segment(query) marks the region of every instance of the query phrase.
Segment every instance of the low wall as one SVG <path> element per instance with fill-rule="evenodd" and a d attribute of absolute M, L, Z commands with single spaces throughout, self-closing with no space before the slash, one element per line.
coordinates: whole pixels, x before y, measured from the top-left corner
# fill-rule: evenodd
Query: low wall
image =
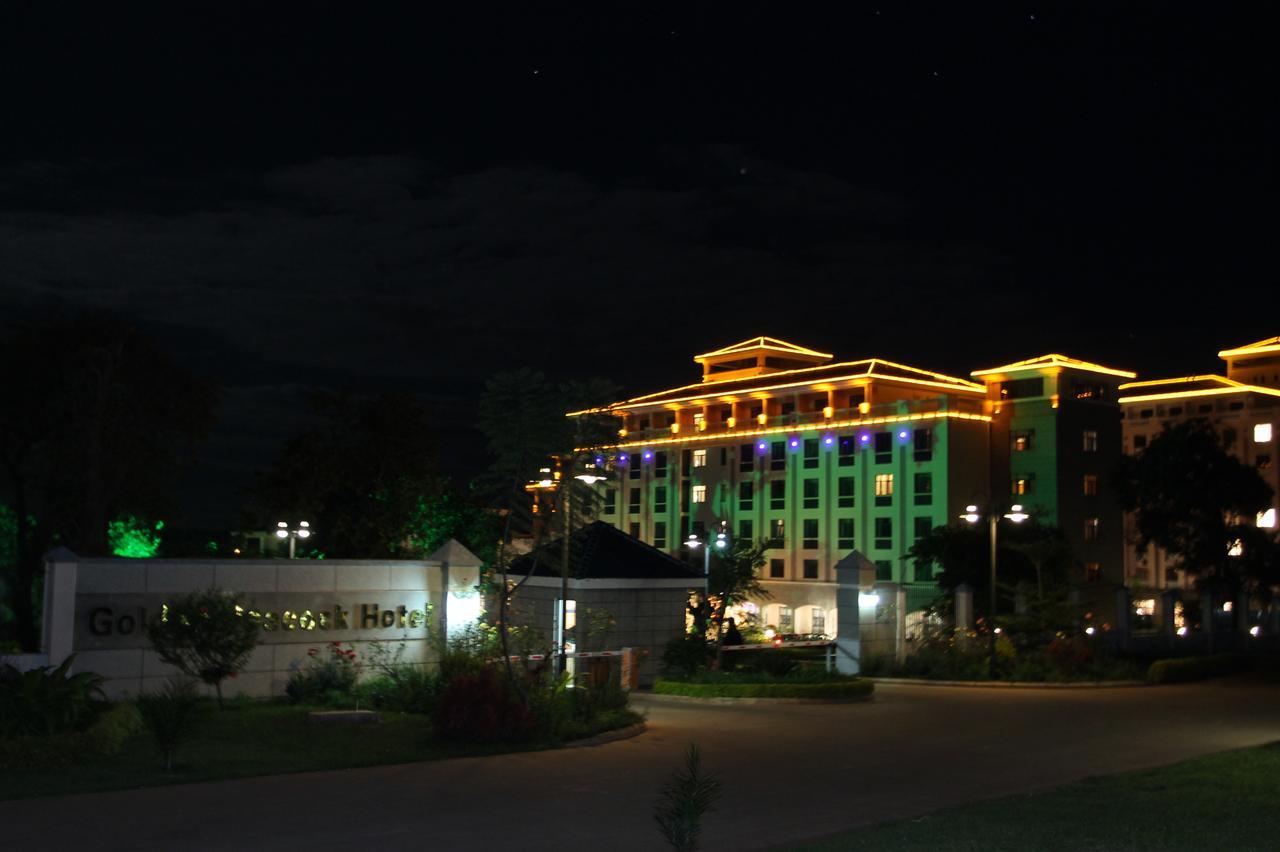
<path fill-rule="evenodd" d="M 416 561 L 316 560 L 177 560 L 81 559 L 65 550 L 56 551 L 47 561 L 43 653 L 54 664 L 75 653 L 75 671 L 93 671 L 105 677 L 108 696 L 126 695 L 153 688 L 176 671 L 159 660 L 143 636 L 142 625 L 168 601 L 191 592 L 213 587 L 242 594 L 246 612 L 263 625 L 261 643 L 237 678 L 223 682 L 224 694 L 281 695 L 291 672 L 307 663 L 309 650 L 337 640 L 356 649 L 358 659 L 364 659 L 372 641 L 404 646 L 404 662 L 433 662 L 438 640 L 473 623 L 480 614 L 479 560 L 455 542 L 440 551 L 449 558 Z"/>

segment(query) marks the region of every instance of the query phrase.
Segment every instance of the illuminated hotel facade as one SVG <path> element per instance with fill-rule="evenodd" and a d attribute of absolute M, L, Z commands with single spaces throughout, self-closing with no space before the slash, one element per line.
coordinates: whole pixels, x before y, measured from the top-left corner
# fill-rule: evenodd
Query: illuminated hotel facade
<path fill-rule="evenodd" d="M 1255 467 L 1274 492 L 1280 495 L 1280 470 L 1277 466 L 1276 430 L 1280 423 L 1280 336 L 1217 353 L 1226 363 L 1226 375 L 1199 375 L 1133 382 L 1120 385 L 1125 453 L 1140 453 L 1165 426 L 1200 417 L 1209 420 L 1223 439 L 1228 450 L 1245 463 Z M 1125 547 L 1125 579 L 1141 602 L 1144 589 L 1156 593 L 1172 589 L 1190 589 L 1190 579 L 1160 550 L 1153 546 L 1143 549 L 1131 544 Z M 1258 525 L 1274 529 L 1276 522 L 1275 507 L 1257 517 Z M 1159 607 L 1158 593 L 1144 602 L 1147 607 Z M 1136 538 L 1129 518 L 1131 540 Z"/>
<path fill-rule="evenodd" d="M 680 556 L 689 533 L 769 541 L 762 578 L 773 597 L 761 602 L 763 622 L 788 633 L 835 633 L 835 563 L 855 549 L 875 563 L 877 581 L 903 585 L 909 611 L 918 610 L 938 595 L 932 569 L 918 569 L 906 554 L 931 528 L 951 524 L 969 504 L 1024 504 L 1040 521 L 1062 526 L 1079 560 L 1076 583 L 1119 584 L 1123 576 L 1123 521 L 1106 483 L 1122 448 L 1117 386 L 1135 375 L 1055 354 L 955 377 L 879 359 L 836 362 L 833 355 L 769 337 L 758 337 L 694 357 L 702 369 L 702 381 L 614 403 L 601 409 L 619 417 L 619 444 L 609 450 L 613 477 L 603 488 L 601 519 L 667 552 Z"/>

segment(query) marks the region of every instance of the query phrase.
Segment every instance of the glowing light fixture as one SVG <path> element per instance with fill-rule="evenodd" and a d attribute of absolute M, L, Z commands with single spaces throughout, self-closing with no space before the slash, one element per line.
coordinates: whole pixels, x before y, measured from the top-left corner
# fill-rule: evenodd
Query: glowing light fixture
<path fill-rule="evenodd" d="M 824 445 L 828 446 L 832 446 L 835 442 L 835 438 L 831 435 L 826 435 L 823 440 Z"/>
<path fill-rule="evenodd" d="M 287 522 L 279 521 L 275 533 L 277 538 L 283 540 L 287 539 L 289 543 L 289 559 L 296 559 L 296 541 L 300 538 L 305 540 L 310 537 L 312 532 L 308 521 L 300 521 L 296 528 L 290 528 Z"/>
<path fill-rule="evenodd" d="M 1250 628 L 1249 633 L 1251 636 L 1255 638 L 1259 636 L 1261 632 L 1260 630 L 1260 626 L 1255 625 Z"/>
<path fill-rule="evenodd" d="M 1255 442 L 1262 443 L 1271 442 L 1273 435 L 1272 423 L 1260 423 L 1253 426 L 1253 438 Z"/>
<path fill-rule="evenodd" d="M 1013 504 L 1009 513 L 1004 514 L 1005 518 L 1016 523 L 1020 523 L 1028 519 L 1030 515 L 1024 511 L 1022 504 Z"/>
<path fill-rule="evenodd" d="M 858 597 L 859 607 L 873 607 L 878 605 L 880 599 L 878 594 L 874 592 L 860 592 Z"/>
<path fill-rule="evenodd" d="M 968 505 L 964 514 L 959 515 L 960 519 L 972 524 L 981 520 L 981 516 L 978 512 L 978 507 L 975 505 Z"/>

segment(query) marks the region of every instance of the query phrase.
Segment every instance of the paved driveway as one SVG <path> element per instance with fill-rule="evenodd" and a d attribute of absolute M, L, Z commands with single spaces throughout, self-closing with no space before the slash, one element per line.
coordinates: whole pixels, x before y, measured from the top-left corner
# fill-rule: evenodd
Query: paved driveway
<path fill-rule="evenodd" d="M 1044 789 L 1087 776 L 1159 765 L 1198 755 L 1280 739 L 1280 688 L 1240 683 L 1096 690 L 998 690 L 882 685 L 874 702 L 854 705 L 706 706 L 638 701 L 649 714 L 649 731 L 637 738 L 598 747 L 0 803 L 3 848 L 17 850 L 345 850 L 506 849 L 647 850 L 663 848 L 649 813 L 656 790 L 679 762 L 686 743 L 699 742 L 708 768 L 722 776 L 725 789 L 719 810 L 707 820 L 707 849 L 761 848 L 994 796 Z"/>

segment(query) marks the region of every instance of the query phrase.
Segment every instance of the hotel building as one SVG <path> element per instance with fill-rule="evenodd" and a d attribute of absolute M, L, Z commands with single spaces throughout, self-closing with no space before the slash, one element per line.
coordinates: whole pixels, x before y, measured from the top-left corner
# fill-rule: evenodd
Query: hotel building
<path fill-rule="evenodd" d="M 1226 375 L 1198 375 L 1127 383 L 1120 386 L 1124 452 L 1138 454 L 1165 426 L 1196 418 L 1208 419 L 1222 437 L 1228 450 L 1242 461 L 1255 467 L 1276 493 L 1280 495 L 1280 469 L 1276 464 L 1276 429 L 1280 422 L 1280 336 L 1217 353 L 1226 363 Z M 1154 592 L 1190 588 L 1191 580 L 1154 545 L 1144 549 L 1130 543 L 1124 550 L 1125 580 L 1140 600 L 1143 589 Z M 1275 507 L 1258 516 L 1258 525 L 1273 528 L 1277 524 Z M 1154 595 L 1138 609 L 1154 608 L 1158 598 Z"/>
<path fill-rule="evenodd" d="M 1134 375 L 1056 354 L 975 372 L 968 380 L 876 358 L 838 362 L 830 355 L 770 337 L 758 337 L 694 357 L 702 370 L 701 381 L 613 403 L 602 409 L 619 417 L 619 444 L 609 452 L 614 478 L 604 486 L 601 519 L 669 553 L 680 554 L 689 533 L 769 540 L 764 580 L 773 597 L 764 606 L 764 621 L 788 633 L 835 633 L 835 563 L 855 548 L 876 564 L 878 581 L 903 585 L 909 612 L 921 608 L 938 595 L 932 569 L 919 570 L 906 554 L 932 528 L 952 523 L 969 504 L 1024 503 L 1044 522 L 1062 525 L 1080 559 L 1079 583 L 1122 581 L 1121 515 L 1107 488 L 1107 474 L 1121 450 L 1117 385 Z"/>

